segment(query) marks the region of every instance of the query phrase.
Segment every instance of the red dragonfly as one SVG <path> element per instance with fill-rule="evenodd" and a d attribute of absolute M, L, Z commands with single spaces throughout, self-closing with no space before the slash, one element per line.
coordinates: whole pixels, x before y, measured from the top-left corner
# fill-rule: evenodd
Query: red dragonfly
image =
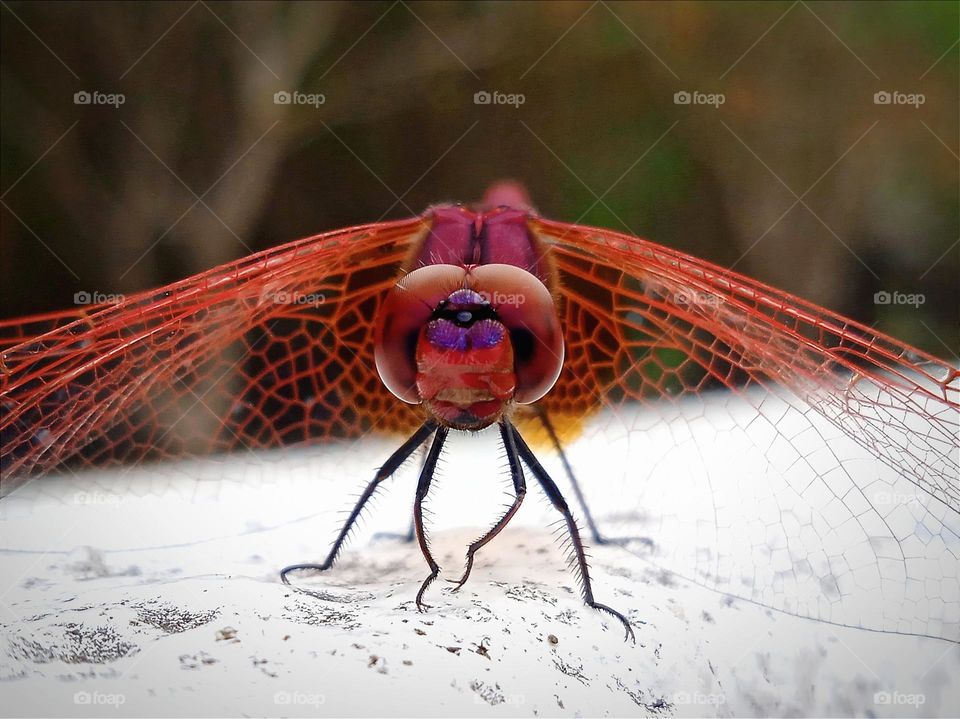
<path fill-rule="evenodd" d="M 946 581 L 956 576 L 960 506 L 957 368 L 843 317 L 708 262 L 617 232 L 547 220 L 536 214 L 519 185 L 495 184 L 478 206 L 440 205 L 415 218 L 353 227 L 295 241 L 113 304 L 0 323 L 2 467 L 6 492 L 27 479 L 57 470 L 174 459 L 359 437 L 375 429 L 409 436 L 368 484 L 322 563 L 291 565 L 281 572 L 330 569 L 367 499 L 417 450 L 428 445 L 413 506 L 415 535 L 430 570 L 416 597 L 417 607 L 440 570 L 426 539 L 421 509 L 449 431 L 472 432 L 497 424 L 508 462 L 515 498 L 493 527 L 469 547 L 458 589 L 470 575 L 475 554 L 507 525 L 524 499 L 526 466 L 562 517 L 586 603 L 617 618 L 633 637 L 626 615 L 594 599 L 584 542 L 570 505 L 523 435 L 538 432 L 557 451 L 595 543 L 607 542 L 589 511 L 561 438 L 594 437 L 616 423 L 627 438 L 651 435 L 661 426 L 694 423 L 683 402 L 721 391 L 751 407 L 752 425 L 765 421 L 769 437 L 753 447 L 762 455 L 778 446 L 793 453 L 784 467 L 771 460 L 761 468 L 763 481 L 778 479 L 779 518 L 759 520 L 794 561 L 787 571 L 765 575 L 772 584 L 807 572 L 824 589 L 825 605 L 801 606 L 778 600 L 776 608 L 832 620 L 830 604 L 843 605 L 848 580 L 903 583 L 905 597 L 912 591 L 911 536 L 935 537 L 934 560 L 954 567 L 926 577 Z M 905 531 L 848 468 L 833 444 L 840 436 L 923 498 L 923 511 Z M 918 618 L 908 612 L 861 621 L 888 630 L 953 637 L 960 622 L 956 592 L 920 589 L 940 603 Z M 756 556 L 732 563 L 718 551 L 694 566 L 696 577 L 709 582 L 743 573 Z M 845 536 L 858 525 L 861 531 L 850 539 L 867 557 L 825 556 L 818 575 L 816 541 Z M 654 480 L 666 456 L 652 447 L 647 468 L 624 455 L 618 471 L 633 484 Z M 185 419 L 200 401 L 217 414 L 218 424 L 201 433 Z M 631 410 L 653 405 L 676 408 L 664 425 L 649 423 Z M 747 598 L 770 602 L 768 588 L 758 578 L 744 584 Z M 724 525 L 714 504 L 716 538 Z"/>

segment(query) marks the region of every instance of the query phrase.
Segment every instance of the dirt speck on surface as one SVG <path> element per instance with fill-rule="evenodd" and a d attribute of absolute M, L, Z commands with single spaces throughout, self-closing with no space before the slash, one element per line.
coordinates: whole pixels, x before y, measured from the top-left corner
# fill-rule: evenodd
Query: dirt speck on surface
<path fill-rule="evenodd" d="M 557 645 L 559 641 L 557 637 L 553 634 L 548 634 L 547 641 L 552 645 Z"/>
<path fill-rule="evenodd" d="M 556 606 L 558 601 L 555 595 L 541 589 L 532 582 L 526 581 L 522 584 L 509 586 L 504 594 L 509 598 L 521 602 L 542 602 L 551 606 Z"/>
<path fill-rule="evenodd" d="M 618 688 L 626 694 L 637 705 L 653 715 L 667 714 L 673 711 L 674 706 L 662 697 L 654 697 L 646 698 L 647 692 L 640 688 L 632 689 L 627 686 L 619 677 L 616 681 Z"/>
<path fill-rule="evenodd" d="M 233 627 L 228 626 L 216 631 L 215 637 L 217 641 L 226 641 L 235 639 L 237 634 L 237 630 Z"/>
<path fill-rule="evenodd" d="M 124 639 L 113 627 L 107 626 L 88 627 L 82 624 L 68 623 L 54 625 L 43 630 L 37 635 L 23 635 L 15 637 L 11 640 L 8 652 L 12 658 L 24 660 L 39 664 L 60 661 L 71 664 L 106 664 L 140 652 L 139 646 Z"/>
<path fill-rule="evenodd" d="M 583 673 L 583 669 L 582 665 L 576 667 L 566 662 L 562 659 L 556 656 L 553 660 L 554 665 L 560 672 L 577 680 L 586 686 L 589 686 L 589 681 Z"/>
<path fill-rule="evenodd" d="M 214 620 L 219 615 L 219 610 L 193 611 L 170 604 L 153 601 L 131 606 L 137 611 L 137 620 L 141 623 L 159 629 L 168 634 L 175 634 L 197 628 Z"/>
<path fill-rule="evenodd" d="M 367 665 L 368 668 L 376 668 L 377 672 L 381 674 L 387 674 L 388 672 L 386 659 L 380 656 L 371 653 L 368 660 Z"/>
<path fill-rule="evenodd" d="M 478 695 L 478 697 L 491 706 L 497 706 L 506 702 L 506 698 L 501 689 L 499 684 L 485 685 L 482 681 L 476 680 L 472 680 L 469 685 L 470 689 Z"/>
<path fill-rule="evenodd" d="M 79 581 L 87 581 L 107 577 L 130 576 L 140 576 L 140 569 L 135 566 L 130 566 L 123 569 L 117 569 L 108 565 L 103 551 L 91 546 L 82 546 L 70 552 L 62 566 L 65 571 Z"/>
<path fill-rule="evenodd" d="M 310 626 L 320 626 L 331 625 L 341 627 L 348 630 L 355 630 L 361 626 L 353 612 L 346 611 L 339 607 L 334 608 L 317 601 L 306 602 L 302 601 L 296 601 L 292 604 L 286 605 L 287 616 L 298 623 Z"/>
<path fill-rule="evenodd" d="M 192 670 L 197 669 L 204 665 L 211 665 L 219 662 L 216 658 L 202 651 L 192 655 L 188 654 L 180 655 L 179 660 L 181 669 L 188 670 Z"/>
<path fill-rule="evenodd" d="M 375 598 L 373 594 L 369 592 L 347 592 L 339 593 L 332 591 L 321 589 L 309 589 L 298 587 L 298 592 L 322 601 L 344 604 L 354 604 L 360 601 L 368 601 Z"/>

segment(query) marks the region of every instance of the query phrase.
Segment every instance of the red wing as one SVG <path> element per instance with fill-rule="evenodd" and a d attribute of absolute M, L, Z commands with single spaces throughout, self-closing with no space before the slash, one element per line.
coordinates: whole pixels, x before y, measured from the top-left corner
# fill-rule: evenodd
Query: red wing
<path fill-rule="evenodd" d="M 569 445 L 568 457 L 586 485 L 591 505 L 599 508 L 607 535 L 643 535 L 651 539 L 648 559 L 695 582 L 787 612 L 850 625 L 960 639 L 960 601 L 956 589 L 960 565 L 960 500 L 957 369 L 824 309 L 695 258 L 616 232 L 540 220 L 533 223 L 556 259 L 568 355 L 559 382 L 542 402 L 578 440 Z M 562 465 L 548 457 L 550 469 L 562 476 Z"/>
<path fill-rule="evenodd" d="M 0 320 L 0 351 L 5 351 L 22 343 L 26 340 L 34 338 L 64 326 L 87 318 L 109 305 L 95 305 L 70 310 L 54 312 L 22 318 Z"/>
<path fill-rule="evenodd" d="M 949 365 L 846 318 L 738 274 L 649 242 L 609 231 L 540 220 L 537 228 L 548 240 L 559 270 L 568 356 L 560 380 L 545 402 L 557 414 L 581 416 L 593 409 L 656 399 L 675 401 L 716 387 L 741 392 L 750 385 L 785 387 L 931 495 L 960 512 L 957 423 L 960 395 L 960 372 Z M 922 436 L 910 426 L 909 414 L 929 428 Z M 884 389 L 882 402 L 875 387 Z"/>
<path fill-rule="evenodd" d="M 392 285 L 424 221 L 417 219 L 340 230 L 287 244 L 112 305 L 1 323 L 3 476 L 43 473 L 64 463 L 70 466 L 102 465 L 289 445 L 324 437 L 355 437 L 371 430 L 404 430 L 417 422 L 417 412 L 385 391 L 373 365 L 372 322 L 383 293 Z"/>

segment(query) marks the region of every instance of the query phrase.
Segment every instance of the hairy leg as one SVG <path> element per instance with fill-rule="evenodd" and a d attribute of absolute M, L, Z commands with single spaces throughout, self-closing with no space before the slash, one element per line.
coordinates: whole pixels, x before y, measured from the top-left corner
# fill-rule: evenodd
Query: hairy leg
<path fill-rule="evenodd" d="M 421 472 L 418 484 L 414 506 L 414 524 L 418 541 L 423 555 L 430 569 L 430 574 L 423 582 L 416 596 L 416 604 L 419 611 L 423 611 L 430 606 L 422 604 L 422 597 L 426 590 L 438 575 L 440 569 L 429 548 L 423 525 L 422 504 L 428 493 L 441 451 L 449 430 L 441 425 L 437 430 L 426 461 Z"/>
<path fill-rule="evenodd" d="M 301 570 L 325 571 L 332 566 L 350 531 L 360 514 L 364 506 L 373 494 L 381 482 L 393 475 L 403 462 L 437 430 L 437 423 L 430 419 L 416 431 L 385 463 L 377 472 L 375 476 L 368 484 L 352 510 L 324 561 L 319 564 L 296 564 L 285 567 L 280 574 L 282 582 L 289 585 L 288 573 Z"/>
<path fill-rule="evenodd" d="M 635 637 L 632 627 L 624 615 L 608 606 L 595 601 L 584 547 L 579 530 L 567 503 L 556 484 L 542 466 L 516 429 L 511 427 L 519 455 L 538 480 L 554 507 L 562 514 L 571 538 L 574 555 L 582 580 L 584 598 L 587 605 L 616 617 L 624 626 L 626 635 L 624 639 L 632 639 L 635 643 Z"/>
<path fill-rule="evenodd" d="M 489 531 L 470 545 L 467 551 L 467 562 L 465 571 L 452 590 L 457 591 L 467 580 L 471 572 L 476 552 L 492 540 L 507 525 L 521 505 L 526 493 L 526 485 L 523 471 L 518 455 L 512 430 L 504 419 L 500 423 L 500 430 L 507 456 L 515 493 L 515 499 L 501 518 Z"/>
<path fill-rule="evenodd" d="M 542 407 L 537 407 L 536 412 L 558 453 L 565 472 L 571 483 L 574 493 L 583 512 L 588 528 L 595 543 L 599 545 L 626 545 L 632 542 L 640 542 L 649 546 L 653 545 L 652 539 L 646 537 L 638 536 L 609 538 L 602 535 L 593 517 L 574 472 L 546 410 Z"/>

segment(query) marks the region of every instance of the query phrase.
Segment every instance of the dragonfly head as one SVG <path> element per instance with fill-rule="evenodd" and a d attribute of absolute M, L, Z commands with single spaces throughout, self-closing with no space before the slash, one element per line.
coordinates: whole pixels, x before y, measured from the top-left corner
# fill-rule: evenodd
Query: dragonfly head
<path fill-rule="evenodd" d="M 513 265 L 492 264 L 479 266 L 427 265 L 409 273 L 389 292 L 377 322 L 375 359 L 380 377 L 389 390 L 404 402 L 423 403 L 431 414 L 445 424 L 456 429 L 479 430 L 497 421 L 512 403 L 526 404 L 538 400 L 554 385 L 562 366 L 564 349 L 560 326 L 552 298 L 544 285 L 533 275 Z"/>

